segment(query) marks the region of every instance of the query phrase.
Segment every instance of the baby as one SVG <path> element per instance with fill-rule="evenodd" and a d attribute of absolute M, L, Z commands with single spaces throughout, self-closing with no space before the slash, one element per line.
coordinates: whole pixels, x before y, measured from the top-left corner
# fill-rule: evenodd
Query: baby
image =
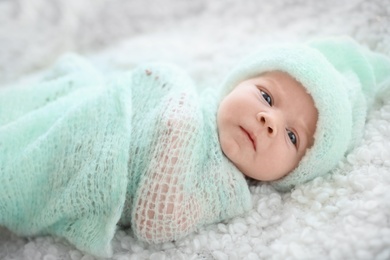
<path fill-rule="evenodd" d="M 302 85 L 288 74 L 280 71 L 265 72 L 260 76 L 243 81 L 226 96 L 220 104 L 217 117 L 219 138 L 223 152 L 236 166 L 243 174 L 254 179 L 264 181 L 272 181 L 280 179 L 289 173 L 296 167 L 308 148 L 312 146 L 314 139 L 314 134 L 318 117 L 318 113 L 313 100 Z"/>
<path fill-rule="evenodd" d="M 390 61 L 382 55 L 373 53 L 349 39 L 341 38 L 311 42 L 305 45 L 298 44 L 267 47 L 243 60 L 228 76 L 219 89 L 210 88 L 198 94 L 193 83 L 185 73 L 176 67 L 164 64 L 148 64 L 140 66 L 129 73 L 103 78 L 90 64 L 78 57 L 70 56 L 62 59 L 42 81 L 33 86 L 23 86 L 0 90 L 0 184 L 0 224 L 19 235 L 32 236 L 49 234 L 64 237 L 79 249 L 97 256 L 109 256 L 113 253 L 110 244 L 117 226 L 129 227 L 137 238 L 152 243 L 177 240 L 204 225 L 228 219 L 246 212 L 251 208 L 251 199 L 246 177 L 268 182 L 279 191 L 289 191 L 294 187 L 331 171 L 343 156 L 358 143 L 362 135 L 367 108 L 377 90 L 385 87 L 390 74 Z"/>

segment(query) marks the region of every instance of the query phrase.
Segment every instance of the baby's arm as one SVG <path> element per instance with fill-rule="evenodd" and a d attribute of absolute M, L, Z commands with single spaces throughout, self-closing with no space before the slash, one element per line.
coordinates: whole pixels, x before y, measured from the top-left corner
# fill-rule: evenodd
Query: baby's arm
<path fill-rule="evenodd" d="M 189 172 L 194 169 L 189 168 L 191 155 L 191 148 L 195 141 L 197 128 L 199 128 L 198 121 L 193 118 L 196 113 L 195 108 L 192 104 L 196 98 L 193 92 L 183 92 L 181 93 L 176 93 L 167 98 L 165 109 L 161 110 L 159 137 L 156 143 L 154 143 L 155 149 L 148 171 L 140 183 L 139 191 L 138 195 L 135 199 L 135 207 L 133 211 L 133 230 L 136 236 L 142 240 L 154 243 L 166 242 L 177 239 L 193 231 L 196 227 L 202 214 L 202 210 L 194 197 L 184 188 L 189 180 L 188 176 Z"/>

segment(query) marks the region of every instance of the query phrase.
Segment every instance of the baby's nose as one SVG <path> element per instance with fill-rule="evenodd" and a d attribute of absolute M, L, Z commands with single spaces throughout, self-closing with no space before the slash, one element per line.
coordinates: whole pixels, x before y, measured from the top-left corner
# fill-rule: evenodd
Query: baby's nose
<path fill-rule="evenodd" d="M 257 118 L 257 119 L 260 123 L 262 126 L 267 128 L 267 131 L 270 136 L 276 136 L 277 132 L 277 128 L 276 119 L 273 117 L 264 113 L 258 113 Z"/>

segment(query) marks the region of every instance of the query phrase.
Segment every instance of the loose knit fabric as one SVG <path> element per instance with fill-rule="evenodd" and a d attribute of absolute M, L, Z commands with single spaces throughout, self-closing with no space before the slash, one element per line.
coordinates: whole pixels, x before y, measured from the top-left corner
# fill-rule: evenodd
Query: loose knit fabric
<path fill-rule="evenodd" d="M 217 98 L 213 91 L 206 91 L 199 96 L 187 75 L 176 67 L 158 64 L 152 64 L 139 67 L 133 71 L 131 78 L 133 111 L 132 122 L 132 142 L 130 147 L 129 178 L 125 207 L 120 221 L 120 225 L 131 225 L 133 231 L 137 237 L 145 241 L 156 243 L 175 240 L 193 231 L 199 226 L 233 217 L 243 213 L 251 207 L 249 190 L 243 175 L 228 160 L 223 154 L 220 148 L 217 133 L 216 124 Z"/>
<path fill-rule="evenodd" d="M 216 126 L 217 99 L 213 90 L 197 95 L 192 83 L 185 74 L 178 69 L 167 65 L 157 64 L 142 66 L 129 73 L 104 78 L 91 66 L 80 58 L 72 55 L 63 58 L 42 81 L 32 86 L 23 86 L 0 90 L 0 224 L 19 235 L 32 236 L 49 234 L 64 237 L 78 248 L 94 255 L 106 257 L 112 255 L 111 242 L 118 222 L 124 226 L 131 226 L 135 236 L 147 242 L 156 243 L 178 239 L 200 226 L 236 216 L 243 213 L 251 207 L 250 194 L 244 177 L 223 155 L 219 147 Z"/>

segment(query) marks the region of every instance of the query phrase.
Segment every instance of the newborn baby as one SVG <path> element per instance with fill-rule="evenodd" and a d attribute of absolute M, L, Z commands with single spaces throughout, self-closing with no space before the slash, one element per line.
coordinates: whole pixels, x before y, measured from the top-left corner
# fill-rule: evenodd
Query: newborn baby
<path fill-rule="evenodd" d="M 260 76 L 243 81 L 237 86 L 224 98 L 219 107 L 217 119 L 220 144 L 224 153 L 236 166 L 243 174 L 256 180 L 267 181 L 277 180 L 285 176 L 296 167 L 308 148 L 313 144 L 318 113 L 313 100 L 302 85 L 288 74 L 280 71 L 270 71 Z"/>
<path fill-rule="evenodd" d="M 49 234 L 64 237 L 79 249 L 98 256 L 109 256 L 113 253 L 110 244 L 117 226 L 129 227 L 137 238 L 152 243 L 177 240 L 202 226 L 238 216 L 251 208 L 251 199 L 246 177 L 268 182 L 279 191 L 288 191 L 294 187 L 331 171 L 343 156 L 357 144 L 362 135 L 367 106 L 378 89 L 390 74 L 390 62 L 386 57 L 371 52 L 349 39 L 329 39 L 306 44 L 287 45 L 265 48 L 243 60 L 228 76 L 219 89 L 210 88 L 198 94 L 193 83 L 185 73 L 174 66 L 163 64 L 143 64 L 129 73 L 103 78 L 90 64 L 78 57 L 70 56 L 62 59 L 43 80 L 33 85 L 0 90 L 0 184 L 0 224 L 19 235 L 30 236 Z"/>

